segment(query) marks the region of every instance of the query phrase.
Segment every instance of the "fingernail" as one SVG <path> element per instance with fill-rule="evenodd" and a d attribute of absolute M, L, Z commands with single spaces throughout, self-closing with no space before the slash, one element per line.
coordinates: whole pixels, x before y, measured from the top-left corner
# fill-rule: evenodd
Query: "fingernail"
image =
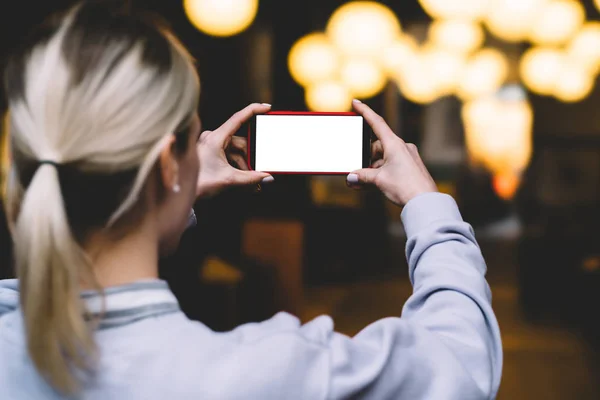
<path fill-rule="evenodd" d="M 352 102 L 355 104 L 362 104 L 362 103 L 361 101 L 357 99 L 353 99 Z"/>
<path fill-rule="evenodd" d="M 269 183 L 274 181 L 274 177 L 272 176 L 268 176 L 262 179 L 262 183 Z"/>
<path fill-rule="evenodd" d="M 261 103 L 261 105 L 269 107 L 271 107 L 271 104 L 267 103 Z"/>
<path fill-rule="evenodd" d="M 356 184 L 359 183 L 359 178 L 357 174 L 352 174 L 354 173 L 347 175 L 347 182 L 352 184 Z"/>

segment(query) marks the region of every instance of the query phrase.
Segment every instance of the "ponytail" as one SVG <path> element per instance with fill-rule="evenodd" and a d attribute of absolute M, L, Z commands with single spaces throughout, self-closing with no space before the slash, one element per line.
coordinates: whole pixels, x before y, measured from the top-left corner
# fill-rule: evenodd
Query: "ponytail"
<path fill-rule="evenodd" d="M 92 261 L 83 248 L 87 236 L 95 232 L 106 234 L 115 232 L 119 221 L 125 223 L 127 214 L 135 209 L 159 153 L 184 118 L 196 112 L 200 87 L 198 77 L 190 55 L 169 31 L 132 12 L 115 10 L 103 2 L 83 1 L 61 18 L 52 20 L 29 39 L 28 43 L 10 58 L 4 70 L 4 79 L 9 108 L 11 167 L 7 193 L 16 268 L 21 287 L 20 294 L 29 354 L 37 370 L 51 386 L 65 395 L 75 395 L 82 387 L 81 379 L 92 370 L 97 359 L 97 349 L 93 339 L 94 321 L 89 320 L 80 293 L 81 285 L 100 290 L 93 273 Z M 101 199 L 89 209 L 84 209 L 90 194 L 77 184 L 78 179 L 89 184 L 88 177 L 97 179 L 103 186 Z M 40 164 L 43 159 L 63 163 L 64 168 L 44 163 Z"/>
<path fill-rule="evenodd" d="M 20 293 L 27 335 L 28 350 L 31 358 L 40 374 L 57 390 L 65 394 L 71 394 L 79 390 L 75 373 L 88 371 L 96 351 L 91 330 L 86 323 L 79 295 L 81 276 L 86 270 L 87 261 L 82 250 L 73 238 L 67 219 L 59 182 L 58 169 L 53 165 L 41 164 L 38 168 L 24 194 L 15 227 L 15 252 L 21 288 Z"/>

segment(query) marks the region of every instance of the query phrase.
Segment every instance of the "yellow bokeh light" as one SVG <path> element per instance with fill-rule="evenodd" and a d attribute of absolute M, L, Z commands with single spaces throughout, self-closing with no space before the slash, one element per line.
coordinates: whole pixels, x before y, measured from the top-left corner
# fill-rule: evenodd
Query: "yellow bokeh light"
<path fill-rule="evenodd" d="M 567 63 L 563 68 L 556 82 L 553 95 L 561 101 L 569 103 L 578 102 L 584 99 L 590 95 L 594 86 L 594 76 L 589 73 L 584 66 L 573 63 Z"/>
<path fill-rule="evenodd" d="M 489 11 L 485 19 L 486 25 L 492 34 L 507 41 L 514 42 L 524 41 L 528 38 L 533 24 L 539 17 L 540 11 L 549 0 L 491 0 Z"/>
<path fill-rule="evenodd" d="M 353 96 L 359 98 L 369 98 L 379 93 L 385 87 L 386 81 L 386 77 L 384 73 L 377 63 L 363 58 L 345 60 L 341 68 L 340 75 L 342 83 L 348 88 Z"/>
<path fill-rule="evenodd" d="M 327 82 L 321 82 L 310 86 L 306 89 L 305 96 L 306 103 L 309 109 L 313 111 L 336 112 L 347 111 L 351 109 L 352 96 L 349 90 L 341 83 L 333 81 L 329 81 Z"/>
<path fill-rule="evenodd" d="M 205 33 L 210 35 L 224 37 L 235 35 L 243 31 L 251 25 L 255 18 L 258 10 L 258 0 L 184 0 L 184 10 L 189 19 L 196 28 Z"/>
<path fill-rule="evenodd" d="M 399 83 L 399 88 L 403 96 L 410 101 L 415 103 L 422 104 L 432 103 L 441 96 L 434 83 L 425 79 L 402 79 Z"/>
<path fill-rule="evenodd" d="M 471 159 L 477 164 L 482 165 L 495 174 L 519 174 L 525 169 L 529 162 L 532 152 L 533 111 L 521 88 L 513 85 L 502 89 L 495 95 L 481 98 L 465 103 L 462 110 L 462 116 L 465 128 L 465 136 L 467 148 Z"/>
<path fill-rule="evenodd" d="M 597 9 L 600 10 L 600 0 L 594 0 L 594 3 Z"/>
<path fill-rule="evenodd" d="M 564 61 L 564 55 L 561 51 L 551 48 L 532 48 L 525 52 L 521 59 L 519 68 L 521 78 L 525 85 L 531 90 L 536 93 L 544 95 L 548 95 L 552 94 L 557 80 L 561 73 Z"/>
<path fill-rule="evenodd" d="M 566 51 L 569 59 L 585 66 L 593 74 L 597 73 L 600 66 L 600 22 L 587 22 L 568 45 Z"/>
<path fill-rule="evenodd" d="M 506 56 L 501 52 L 495 49 L 488 48 L 479 51 L 470 58 L 465 67 L 457 89 L 457 95 L 464 100 L 469 100 L 474 98 L 491 94 L 497 91 L 502 85 L 506 79 L 508 74 L 508 62 Z"/>
<path fill-rule="evenodd" d="M 466 59 L 459 53 L 451 52 L 441 48 L 433 47 L 429 47 L 423 50 L 422 56 L 429 75 L 429 79 L 435 81 L 439 95 L 448 95 L 453 93 L 460 81 L 466 65 Z"/>
<path fill-rule="evenodd" d="M 555 0 L 544 5 L 533 25 L 530 35 L 530 40 L 536 44 L 549 45 L 560 45 L 572 38 L 581 27 L 585 19 L 585 10 L 580 2 L 572 0 Z"/>
<path fill-rule="evenodd" d="M 428 40 L 433 44 L 453 52 L 466 53 L 470 53 L 481 47 L 485 38 L 483 30 L 480 25 L 470 21 L 454 20 L 435 20 L 430 26 L 428 34 Z"/>
<path fill-rule="evenodd" d="M 304 86 L 321 81 L 329 80 L 334 78 L 338 72 L 340 64 L 339 55 L 333 46 L 328 40 L 325 34 L 319 33 L 312 33 L 298 40 L 292 47 L 288 56 L 288 67 L 293 78 L 300 84 Z"/>
<path fill-rule="evenodd" d="M 421 53 L 416 53 L 405 66 L 401 75 L 396 80 L 399 88 L 403 96 L 410 101 L 421 104 L 431 103 L 443 95 L 437 84 L 437 81 L 432 76 L 432 72 Z"/>
<path fill-rule="evenodd" d="M 483 17 L 486 13 L 489 6 L 490 0 L 419 0 L 419 2 L 427 13 L 433 18 L 446 19 L 453 19 L 474 20 Z"/>
<path fill-rule="evenodd" d="M 383 4 L 372 1 L 353 1 L 341 6 L 332 14 L 325 30 L 332 42 L 340 51 L 349 56 L 368 56 L 377 57 L 381 51 L 391 45 L 401 34 L 400 22 L 394 13 Z"/>
<path fill-rule="evenodd" d="M 385 72 L 391 77 L 396 77 L 402 73 L 403 67 L 418 50 L 418 45 L 416 41 L 413 37 L 407 35 L 403 35 L 382 51 L 380 58 L 380 62 Z"/>
<path fill-rule="evenodd" d="M 488 129 L 493 129 L 494 123 L 497 117 L 498 109 L 496 98 L 488 97 L 483 97 L 463 104 L 461 113 L 465 130 L 465 140 L 470 159 L 475 163 L 483 165 L 488 147 L 492 147 L 489 143 L 489 138 L 485 137 L 485 132 L 492 132 Z"/>

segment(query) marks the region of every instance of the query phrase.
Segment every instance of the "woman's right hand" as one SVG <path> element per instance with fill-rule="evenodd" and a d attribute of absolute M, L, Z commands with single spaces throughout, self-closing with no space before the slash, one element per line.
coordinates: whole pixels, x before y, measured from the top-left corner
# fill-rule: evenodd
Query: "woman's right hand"
<path fill-rule="evenodd" d="M 381 116 L 377 115 L 369 106 L 357 100 L 353 100 L 353 107 L 369 124 L 378 139 L 372 143 L 372 167 L 355 171 L 348 175 L 347 180 L 349 187 L 358 188 L 364 185 L 376 185 L 388 199 L 398 205 L 403 206 L 416 196 L 425 193 L 438 191 L 437 186 L 422 161 L 414 144 L 406 143 L 393 132 Z"/>
<path fill-rule="evenodd" d="M 200 136 L 197 148 L 200 165 L 196 192 L 198 197 L 202 198 L 212 196 L 230 186 L 256 185 L 260 183 L 270 182 L 274 179 L 270 174 L 256 171 L 249 171 L 247 163 L 247 144 L 246 139 L 234 136 L 240 127 L 255 115 L 265 113 L 271 109 L 270 104 L 251 104 L 235 114 L 215 131 L 204 131 Z"/>

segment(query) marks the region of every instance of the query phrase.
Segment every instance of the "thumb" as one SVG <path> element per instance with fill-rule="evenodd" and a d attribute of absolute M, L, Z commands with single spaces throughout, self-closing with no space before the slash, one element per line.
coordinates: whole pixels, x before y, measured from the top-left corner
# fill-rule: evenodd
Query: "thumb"
<path fill-rule="evenodd" d="M 352 185 L 367 184 L 375 184 L 375 179 L 379 171 L 377 169 L 369 168 L 365 168 L 358 170 L 354 171 L 347 176 L 347 180 L 348 184 Z"/>
<path fill-rule="evenodd" d="M 250 171 L 244 171 L 236 169 L 231 178 L 231 182 L 235 185 L 249 185 L 272 182 L 275 179 L 269 174 L 264 172 Z"/>

